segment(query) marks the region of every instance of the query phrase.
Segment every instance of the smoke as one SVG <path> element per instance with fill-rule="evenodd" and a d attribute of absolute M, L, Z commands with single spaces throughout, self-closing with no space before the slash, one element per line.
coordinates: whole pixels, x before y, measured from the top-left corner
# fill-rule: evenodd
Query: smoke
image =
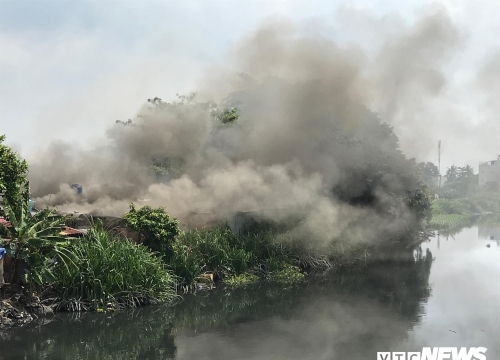
<path fill-rule="evenodd" d="M 386 41 L 376 59 L 376 87 L 380 94 L 376 99 L 375 107 L 384 119 L 388 119 L 396 128 L 404 150 L 414 156 L 426 155 L 425 149 L 432 149 L 436 142 L 429 130 L 434 128 L 433 123 L 439 120 L 428 104 L 437 100 L 447 89 L 448 78 L 444 70 L 463 42 L 462 36 L 446 14 L 442 12 L 435 12 L 420 20 L 401 37 Z"/>
<path fill-rule="evenodd" d="M 129 125 L 111 123 L 105 137 L 95 136 L 103 145 L 92 151 L 85 151 L 64 142 L 54 143 L 29 161 L 32 192 L 38 207 L 55 206 L 61 211 L 123 216 L 131 202 L 165 207 L 170 214 L 183 220 L 194 212 L 217 214 L 221 220 L 239 211 L 273 210 L 272 219 L 280 220 L 295 214 L 304 218 L 294 231 L 295 236 L 322 241 L 342 236 L 363 241 L 373 241 L 388 233 L 403 231 L 416 217 L 409 209 L 404 197 L 419 187 L 411 164 L 398 149 L 398 139 L 383 120 L 392 123 L 408 149 L 428 145 L 424 121 L 419 132 L 410 124 L 422 121 L 421 106 L 446 88 L 446 77 L 441 68 L 460 45 L 460 33 L 443 11 L 433 11 L 400 33 L 386 35 L 377 52 L 368 52 L 353 44 L 340 44 L 328 37 L 320 26 L 313 28 L 281 19 L 269 19 L 232 49 L 225 64 L 210 69 L 201 84 L 197 98 L 180 98 L 177 102 L 167 103 L 156 100 L 146 103 Z M 214 116 L 220 109 L 238 107 L 239 119 L 235 124 L 224 124 Z M 69 186 L 74 183 L 83 184 L 83 195 L 77 195 Z M 380 111 L 381 120 L 372 110 Z"/>

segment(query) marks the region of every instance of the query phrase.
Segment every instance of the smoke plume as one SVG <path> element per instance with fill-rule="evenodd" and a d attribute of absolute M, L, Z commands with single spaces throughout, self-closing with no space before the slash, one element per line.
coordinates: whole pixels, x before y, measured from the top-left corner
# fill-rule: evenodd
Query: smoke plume
<path fill-rule="evenodd" d="M 374 57 L 354 44 L 338 44 L 322 32 L 282 19 L 268 19 L 256 31 L 240 41 L 230 52 L 226 63 L 209 70 L 195 98 L 185 97 L 169 103 L 156 99 L 147 102 L 131 122 L 113 123 L 101 141 L 103 145 L 90 152 L 63 142 L 53 143 L 30 162 L 30 180 L 37 207 L 56 206 L 62 211 L 121 216 L 128 210 L 129 202 L 165 207 L 170 214 L 183 220 L 193 213 L 212 213 L 222 220 L 240 211 L 272 211 L 271 218 L 279 220 L 293 214 L 305 219 L 295 229 L 296 236 L 324 240 L 340 236 L 373 241 L 385 233 L 404 230 L 416 218 L 405 199 L 420 186 L 413 172 L 413 163 L 400 152 L 398 140 L 388 122 L 394 126 L 407 149 L 420 142 L 427 145 L 424 127 L 418 132 L 406 125 L 421 120 L 420 106 L 444 89 L 447 80 L 441 69 L 460 44 L 461 35 L 443 11 L 433 11 L 401 33 L 386 35 Z M 239 118 L 235 123 L 225 123 L 215 114 L 237 107 Z M 79 195 L 69 186 L 75 183 L 83 185 L 83 194 Z"/>

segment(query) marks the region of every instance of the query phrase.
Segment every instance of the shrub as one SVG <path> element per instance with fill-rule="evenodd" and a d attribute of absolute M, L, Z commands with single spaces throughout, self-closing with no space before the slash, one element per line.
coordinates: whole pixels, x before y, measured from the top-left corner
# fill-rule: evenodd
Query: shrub
<path fill-rule="evenodd" d="M 59 235 L 64 218 L 57 215 L 55 210 L 44 209 L 31 216 L 28 203 L 28 196 L 26 192 L 25 199 L 14 207 L 5 199 L 4 207 L 5 213 L 12 226 L 6 230 L 10 239 L 6 247 L 7 253 L 13 260 L 13 266 L 9 275 L 10 281 L 14 283 L 27 283 L 34 284 L 51 283 L 55 281 L 53 272 L 54 260 L 64 263 L 68 261 L 67 247 L 71 242 Z"/>
<path fill-rule="evenodd" d="M 453 200 L 445 199 L 437 199 L 432 204 L 432 211 L 433 215 L 453 214 L 462 215 L 468 216 L 475 212 L 474 205 L 472 201 L 468 199 L 457 199 Z"/>
<path fill-rule="evenodd" d="M 169 264 L 174 272 L 181 278 L 184 284 L 191 284 L 201 272 L 213 272 L 217 278 L 240 275 L 250 270 L 261 274 L 267 274 L 281 269 L 283 263 L 288 263 L 291 259 L 288 249 L 285 245 L 273 242 L 273 233 L 235 235 L 228 226 L 223 224 L 208 229 L 192 230 L 181 233 L 177 238 L 173 245 L 174 252 Z"/>
<path fill-rule="evenodd" d="M 102 222 L 97 222 L 79 242 L 71 248 L 74 266 L 58 266 L 56 274 L 66 308 L 78 301 L 85 305 L 80 309 L 90 308 L 95 309 L 106 308 L 133 307 L 141 304 L 166 302 L 175 298 L 175 279 L 165 268 L 163 262 L 152 253 L 144 245 L 139 245 L 125 239 L 120 239 L 102 229 Z"/>
<path fill-rule="evenodd" d="M 136 211 L 134 204 L 130 204 L 130 211 L 124 216 L 127 226 L 137 231 L 144 236 L 144 240 L 143 244 L 154 251 L 167 256 L 167 260 L 172 254 L 172 245 L 175 238 L 180 232 L 178 225 L 178 221 L 175 219 L 171 219 L 164 208 L 160 207 L 155 209 L 148 206 L 145 206 Z"/>

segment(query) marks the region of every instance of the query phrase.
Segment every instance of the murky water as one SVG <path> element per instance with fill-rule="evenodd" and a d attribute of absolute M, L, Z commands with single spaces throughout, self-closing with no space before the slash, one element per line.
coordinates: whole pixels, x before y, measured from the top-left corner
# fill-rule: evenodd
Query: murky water
<path fill-rule="evenodd" d="M 269 284 L 261 284 L 254 288 L 230 291 L 222 288 L 188 297 L 176 307 L 157 306 L 110 314 L 60 314 L 39 325 L 16 330 L 0 341 L 0 359 L 274 359 L 375 359 L 377 351 L 419 351 L 423 346 L 487 347 L 487 359 L 500 359 L 500 240 L 500 228 L 480 226 L 466 229 L 453 236 L 440 235 L 424 245 L 421 253 L 415 255 L 416 260 L 375 266 L 351 272 L 313 276 L 302 284 L 285 287 Z"/>

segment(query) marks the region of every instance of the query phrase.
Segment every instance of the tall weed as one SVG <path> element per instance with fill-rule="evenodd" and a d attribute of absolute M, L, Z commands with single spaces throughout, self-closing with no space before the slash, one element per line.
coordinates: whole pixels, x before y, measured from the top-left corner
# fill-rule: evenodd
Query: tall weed
<path fill-rule="evenodd" d="M 102 223 L 97 222 L 84 237 L 71 248 L 74 267 L 58 266 L 56 275 L 63 299 L 70 302 L 74 301 L 86 303 L 90 309 L 108 308 L 131 307 L 147 303 L 158 303 L 172 300 L 175 296 L 175 277 L 167 271 L 162 261 L 144 246 L 135 244 L 125 239 L 119 239 L 113 234 L 103 229 Z"/>

